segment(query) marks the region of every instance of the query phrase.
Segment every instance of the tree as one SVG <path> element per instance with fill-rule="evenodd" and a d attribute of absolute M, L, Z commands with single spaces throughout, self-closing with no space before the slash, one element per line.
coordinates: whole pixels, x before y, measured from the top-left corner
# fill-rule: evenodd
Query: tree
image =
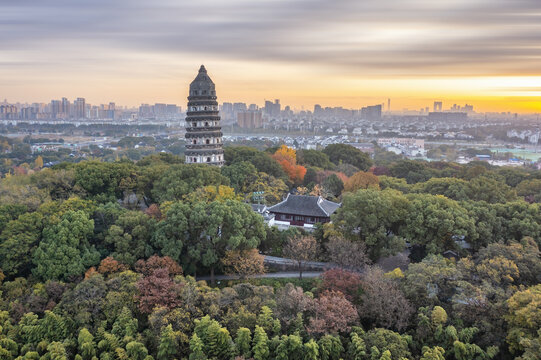
<path fill-rule="evenodd" d="M 93 342 L 94 337 L 91 334 L 86 328 L 80 330 L 78 338 L 78 349 L 81 356 L 83 360 L 91 360 L 96 354 L 95 346 Z"/>
<path fill-rule="evenodd" d="M 467 200 L 469 199 L 468 192 L 468 182 L 462 179 L 454 178 L 432 178 L 424 182 L 418 183 L 412 186 L 411 191 L 417 193 L 426 193 L 434 195 L 442 195 L 453 200 L 460 201 Z"/>
<path fill-rule="evenodd" d="M 222 327 L 216 322 L 212 322 L 207 329 L 207 341 L 206 343 L 207 353 L 210 358 L 221 359 L 229 359 L 231 356 L 233 348 L 233 343 L 228 330 Z"/>
<path fill-rule="evenodd" d="M 407 297 L 418 306 L 422 306 L 428 304 L 437 304 L 451 297 L 456 287 L 456 280 L 458 277 L 458 272 L 455 264 L 440 255 L 428 255 L 419 263 L 411 263 L 405 273 L 405 282 L 403 288 Z"/>
<path fill-rule="evenodd" d="M 75 170 L 75 185 L 83 189 L 88 195 L 109 198 L 118 198 L 122 197 L 122 193 L 121 182 L 131 177 L 135 176 L 135 169 L 133 164 L 125 162 L 110 163 L 94 161 L 86 161 L 78 163 L 74 166 Z"/>
<path fill-rule="evenodd" d="M 241 279 L 257 274 L 261 274 L 265 272 L 264 261 L 264 256 L 259 254 L 258 249 L 252 249 L 248 250 L 227 250 L 224 257 L 221 261 L 225 268 L 226 274 L 232 274 L 239 275 Z"/>
<path fill-rule="evenodd" d="M 121 263 L 120 263 L 113 258 L 111 257 L 107 257 L 101 261 L 97 271 L 101 274 L 102 274 L 106 275 L 127 270 L 128 268 L 127 266 Z"/>
<path fill-rule="evenodd" d="M 30 255 L 38 244 L 40 239 L 43 226 L 43 217 L 39 212 L 21 214 L 16 220 L 12 220 L 7 223 L 0 236 L 0 267 L 6 275 L 11 276 L 29 274 L 31 266 L 31 259 Z"/>
<path fill-rule="evenodd" d="M 516 198 L 516 193 L 506 184 L 486 176 L 480 176 L 472 179 L 467 183 L 467 194 L 469 199 L 476 201 L 485 201 L 489 203 L 503 203 L 515 200 Z"/>
<path fill-rule="evenodd" d="M 516 187 L 516 191 L 518 195 L 523 197 L 527 202 L 532 203 L 537 202 L 537 203 L 541 202 L 541 179 L 532 179 L 530 180 L 524 180 L 519 183 Z"/>
<path fill-rule="evenodd" d="M 348 192 L 354 192 L 360 189 L 366 189 L 370 188 L 379 189 L 379 180 L 377 176 L 369 172 L 359 171 L 349 178 L 344 184 L 344 190 Z"/>
<path fill-rule="evenodd" d="M 93 234 L 93 220 L 88 219 L 88 215 L 81 211 L 72 211 L 70 210 L 63 215 L 59 223 L 48 226 L 43 231 L 43 238 L 33 256 L 33 261 L 36 267 L 33 271 L 36 275 L 45 280 L 49 280 L 68 279 L 73 276 L 81 276 L 89 266 L 96 265 L 99 260 L 99 255 L 94 247 L 90 246 L 88 239 Z"/>
<path fill-rule="evenodd" d="M 341 193 L 344 188 L 344 184 L 340 178 L 335 174 L 332 174 L 326 178 L 323 182 L 323 188 L 329 193 L 333 196 L 336 197 L 340 196 Z"/>
<path fill-rule="evenodd" d="M 40 169 L 43 168 L 43 159 L 41 155 L 38 155 L 35 160 L 35 167 Z"/>
<path fill-rule="evenodd" d="M 227 165 L 245 161 L 249 162 L 255 166 L 258 172 L 262 172 L 276 178 L 285 178 L 286 175 L 280 164 L 267 153 L 258 150 L 254 148 L 239 146 L 235 147 L 231 146 L 224 149 L 224 156 Z"/>
<path fill-rule="evenodd" d="M 297 152 L 297 158 L 298 162 L 302 165 L 316 167 L 324 169 L 329 169 L 334 166 L 330 161 L 328 155 L 321 151 L 315 150 L 302 149 Z"/>
<path fill-rule="evenodd" d="M 539 346 L 539 341 L 541 337 L 539 330 L 541 327 L 541 285 L 536 285 L 517 292 L 507 300 L 509 311 L 506 317 L 510 329 L 507 338 L 510 349 L 514 354 L 518 351 L 528 351 L 530 347 Z"/>
<path fill-rule="evenodd" d="M 131 341 L 126 344 L 126 354 L 130 359 L 137 360 L 149 360 L 148 357 L 148 351 L 145 346 L 141 343 L 137 341 Z"/>
<path fill-rule="evenodd" d="M 204 345 L 200 338 L 199 338 L 195 332 L 194 332 L 191 339 L 190 340 L 190 351 L 189 360 L 206 360 L 207 358 L 204 352 Z"/>
<path fill-rule="evenodd" d="M 270 352 L 269 351 L 267 334 L 265 333 L 264 329 L 256 325 L 252 342 L 252 346 L 253 358 L 256 360 L 268 360 Z"/>
<path fill-rule="evenodd" d="M 242 327 L 238 329 L 236 338 L 235 342 L 236 350 L 236 355 L 240 356 L 246 359 L 251 358 L 251 331 L 247 328 Z"/>
<path fill-rule="evenodd" d="M 372 165 L 372 162 L 368 154 L 361 151 L 350 145 L 342 144 L 329 144 L 323 151 L 329 158 L 331 162 L 337 165 L 341 163 L 348 163 L 358 168 L 363 171 L 367 171 Z"/>
<path fill-rule="evenodd" d="M 113 246 L 114 250 L 111 254 L 115 259 L 125 264 L 132 265 L 139 259 L 152 252 L 152 250 L 149 246 L 150 240 L 154 229 L 155 223 L 154 219 L 139 211 L 127 211 L 119 216 L 114 225 L 110 227 L 105 238 L 105 243 Z"/>
<path fill-rule="evenodd" d="M 180 261 L 180 256 L 189 234 L 189 220 L 191 209 L 189 205 L 179 202 L 174 202 L 167 212 L 165 219 L 157 223 L 156 228 L 152 236 L 151 242 L 154 248 L 160 251 L 162 255 L 171 257 L 174 261 Z"/>
<path fill-rule="evenodd" d="M 152 275 L 141 278 L 136 285 L 140 293 L 138 297 L 139 305 L 139 310 L 143 313 L 151 313 L 156 306 L 163 306 L 171 309 L 181 304 L 179 295 L 180 285 L 175 283 L 170 277 L 168 269 L 162 268 L 154 271 Z"/>
<path fill-rule="evenodd" d="M 326 248 L 329 261 L 342 267 L 348 269 L 361 269 L 371 261 L 366 253 L 366 247 L 364 243 L 350 241 L 341 236 L 331 236 L 325 247 Z"/>
<path fill-rule="evenodd" d="M 409 213 L 406 219 L 406 224 L 403 228 L 402 234 L 414 244 L 421 245 L 430 253 L 440 253 L 446 250 L 452 249 L 456 249 L 455 238 L 462 236 L 467 237 L 475 232 L 475 225 L 469 216 L 467 211 L 456 202 L 439 195 L 417 194 L 408 194 L 411 206 Z"/>
<path fill-rule="evenodd" d="M 432 348 L 425 346 L 422 350 L 422 355 L 420 359 L 423 360 L 445 360 L 444 353 L 445 355 L 445 351 L 442 347 L 436 346 Z"/>
<path fill-rule="evenodd" d="M 411 355 L 409 351 L 407 336 L 389 330 L 378 328 L 369 331 L 364 334 L 363 338 L 366 345 L 366 348 L 370 350 L 371 359 L 376 355 L 380 355 L 389 350 L 392 360 L 398 360 L 404 358 L 411 358 Z"/>
<path fill-rule="evenodd" d="M 409 325 L 409 320 L 414 311 L 414 309 L 404 295 L 395 281 L 384 276 L 383 271 L 378 268 L 370 268 L 362 274 L 362 292 L 359 310 L 362 317 L 372 322 L 378 327 L 391 328 L 401 331 Z"/>
<path fill-rule="evenodd" d="M 223 185 L 229 185 L 229 179 L 222 175 L 219 168 L 203 164 L 180 164 L 170 166 L 161 176 L 154 185 L 152 192 L 153 197 L 160 203 L 167 201 L 183 200 L 188 195 L 192 192 L 201 187 L 212 185 L 216 186 Z"/>
<path fill-rule="evenodd" d="M 317 243 L 314 237 L 310 236 L 297 236 L 293 238 L 290 238 L 284 247 L 283 252 L 285 257 L 289 258 L 296 261 L 299 269 L 299 278 L 302 279 L 302 275 L 304 263 L 311 260 L 315 258 L 317 249 Z"/>
<path fill-rule="evenodd" d="M 188 260 L 193 264 L 200 264 L 210 269 L 212 279 L 216 268 L 220 263 L 220 259 L 224 257 L 227 250 L 245 250 L 256 248 L 264 237 L 265 231 L 262 218 L 254 212 L 249 205 L 237 201 L 228 200 L 224 202 L 216 201 L 209 203 L 200 202 L 193 205 L 189 213 L 190 235 L 187 245 Z"/>
<path fill-rule="evenodd" d="M 365 243 L 371 260 L 375 261 L 382 256 L 394 255 L 405 247 L 404 240 L 397 236 L 400 232 L 410 211 L 408 199 L 399 192 L 394 190 L 386 190 L 380 191 L 371 189 L 344 194 L 342 206 L 333 214 L 332 219 L 334 226 L 348 238 L 353 241 Z"/>
<path fill-rule="evenodd" d="M 347 271 L 340 269 L 331 269 L 325 271 L 321 276 L 322 281 L 320 287 L 325 291 L 334 291 L 341 292 L 349 301 L 353 302 L 358 299 L 361 289 L 361 276 L 357 273 Z"/>
<path fill-rule="evenodd" d="M 255 166 L 251 163 L 247 161 L 243 161 L 239 162 L 236 162 L 228 166 L 221 167 L 221 173 L 230 180 L 230 185 L 234 188 L 236 193 L 246 193 L 248 188 L 251 183 L 255 182 L 258 176 L 258 172 Z"/>
<path fill-rule="evenodd" d="M 135 269 L 146 276 L 150 276 L 157 270 L 162 269 L 166 269 L 169 276 L 182 275 L 182 267 L 171 258 L 167 256 L 162 257 L 154 255 L 147 259 L 146 261 L 142 259 L 138 260 L 135 264 Z"/>
<path fill-rule="evenodd" d="M 318 360 L 319 358 L 319 347 L 315 340 L 314 339 L 310 339 L 307 343 L 304 344 L 304 359 L 307 360 Z"/>
<path fill-rule="evenodd" d="M 327 334 L 321 337 L 318 342 L 320 356 L 322 360 L 337 360 L 341 358 L 341 355 L 344 350 L 340 337 Z"/>
<path fill-rule="evenodd" d="M 336 334 L 340 332 L 346 332 L 350 331 L 352 325 L 356 323 L 358 319 L 358 315 L 356 310 L 352 304 L 348 301 L 342 293 L 333 291 L 326 291 L 314 300 L 314 316 L 310 318 L 309 324 L 307 328 L 308 333 L 323 334 Z"/>
<path fill-rule="evenodd" d="M 160 338 L 157 354 L 157 360 L 167 360 L 174 359 L 178 352 L 178 343 L 174 332 L 170 324 L 165 327 L 162 331 Z"/>
<path fill-rule="evenodd" d="M 276 304 L 276 310 L 275 308 L 276 315 L 285 326 L 288 326 L 297 319 L 298 314 L 302 314 L 312 308 L 312 297 L 304 292 L 302 288 L 289 283 L 287 283 L 283 288 L 277 289 L 275 298 Z"/>
<path fill-rule="evenodd" d="M 290 148 L 283 144 L 272 156 L 282 167 L 284 171 L 288 176 L 293 183 L 298 185 L 302 184 L 304 177 L 306 173 L 306 168 L 301 165 L 297 165 L 296 157 L 296 153 L 294 149 Z"/>

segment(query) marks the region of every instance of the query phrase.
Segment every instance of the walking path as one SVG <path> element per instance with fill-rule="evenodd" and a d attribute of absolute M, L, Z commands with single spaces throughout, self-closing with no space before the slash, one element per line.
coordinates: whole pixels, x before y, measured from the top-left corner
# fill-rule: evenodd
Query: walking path
<path fill-rule="evenodd" d="M 291 271 L 281 272 L 260 274 L 249 276 L 250 279 L 255 278 L 299 278 L 299 272 Z M 237 275 L 216 275 L 215 278 L 216 281 L 225 280 L 237 280 L 241 278 Z M 309 271 L 301 273 L 303 278 L 313 278 L 318 277 L 323 273 L 320 271 Z M 200 276 L 202 277 L 197 277 L 197 281 L 204 280 L 209 281 L 211 276 Z"/>

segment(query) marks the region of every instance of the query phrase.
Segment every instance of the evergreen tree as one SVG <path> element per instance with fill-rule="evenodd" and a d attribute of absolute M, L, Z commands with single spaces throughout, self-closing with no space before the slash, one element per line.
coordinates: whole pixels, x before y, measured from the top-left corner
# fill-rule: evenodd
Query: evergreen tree
<path fill-rule="evenodd" d="M 235 342 L 236 350 L 236 355 L 241 356 L 247 359 L 251 357 L 251 348 L 250 344 L 251 340 L 251 331 L 247 328 L 242 327 L 238 329 L 236 338 Z"/>
<path fill-rule="evenodd" d="M 219 359 L 227 359 L 231 357 L 232 349 L 232 340 L 228 331 L 228 330 L 220 326 L 217 322 L 212 322 L 207 329 L 208 337 L 208 343 L 206 344 L 208 348 L 207 353 L 209 357 Z"/>
<path fill-rule="evenodd" d="M 170 323 L 168 326 L 163 329 L 161 334 L 160 341 L 158 348 L 157 356 L 157 360 L 169 360 L 175 358 L 178 352 L 178 343 L 174 332 Z"/>
<path fill-rule="evenodd" d="M 204 351 L 204 345 L 200 338 L 196 335 L 198 334 L 194 332 L 191 339 L 190 340 L 190 351 L 189 360 L 206 360 L 207 358 Z"/>
<path fill-rule="evenodd" d="M 256 324 L 252 344 L 252 348 L 253 356 L 254 360 L 268 360 L 269 356 L 268 337 L 264 329 Z"/>

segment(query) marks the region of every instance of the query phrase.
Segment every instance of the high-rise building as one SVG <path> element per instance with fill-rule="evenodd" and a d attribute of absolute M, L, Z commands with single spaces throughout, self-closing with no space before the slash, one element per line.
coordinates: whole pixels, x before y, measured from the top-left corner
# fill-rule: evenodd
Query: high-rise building
<path fill-rule="evenodd" d="M 86 118 L 86 108 L 85 99 L 83 98 L 77 98 L 74 103 L 75 111 L 75 115 L 77 119 L 82 119 Z"/>
<path fill-rule="evenodd" d="M 382 109 L 382 105 L 380 104 L 378 105 L 369 106 L 361 108 L 361 117 L 362 119 L 371 120 L 379 120 L 381 119 Z"/>
<path fill-rule="evenodd" d="M 436 101 L 434 102 L 433 111 L 436 112 L 441 112 L 442 110 L 442 102 L 440 101 Z"/>
<path fill-rule="evenodd" d="M 387 113 L 390 113 L 391 109 L 391 100 L 392 99 L 388 98 L 387 103 Z"/>
<path fill-rule="evenodd" d="M 220 120 L 215 85 L 208 75 L 205 68 L 202 64 L 198 74 L 190 85 L 186 118 L 186 146 L 185 159 L 186 163 L 205 163 L 220 166 L 224 165 L 224 156 Z"/>

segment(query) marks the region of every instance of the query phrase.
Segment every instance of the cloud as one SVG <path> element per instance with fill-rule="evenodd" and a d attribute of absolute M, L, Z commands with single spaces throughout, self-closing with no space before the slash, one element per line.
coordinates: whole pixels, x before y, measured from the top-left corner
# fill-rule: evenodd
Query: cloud
<path fill-rule="evenodd" d="M 52 67 L 56 61 L 69 61 L 76 58 L 84 64 L 84 55 L 99 53 L 102 60 L 107 62 L 107 54 L 123 52 L 147 54 L 158 53 L 181 57 L 185 54 L 199 54 L 220 59 L 265 62 L 290 63 L 296 66 L 317 66 L 326 71 L 360 76 L 387 75 L 421 75 L 538 74 L 541 55 L 541 2 L 537 0 L 386 0 L 287 0 L 209 0 L 191 1 L 163 0 L 20 0 L 0 5 L 0 53 L 11 52 L 10 60 L 0 63 L 1 67 L 18 66 L 12 63 L 47 63 Z M 88 63 L 97 60 L 89 56 Z"/>

